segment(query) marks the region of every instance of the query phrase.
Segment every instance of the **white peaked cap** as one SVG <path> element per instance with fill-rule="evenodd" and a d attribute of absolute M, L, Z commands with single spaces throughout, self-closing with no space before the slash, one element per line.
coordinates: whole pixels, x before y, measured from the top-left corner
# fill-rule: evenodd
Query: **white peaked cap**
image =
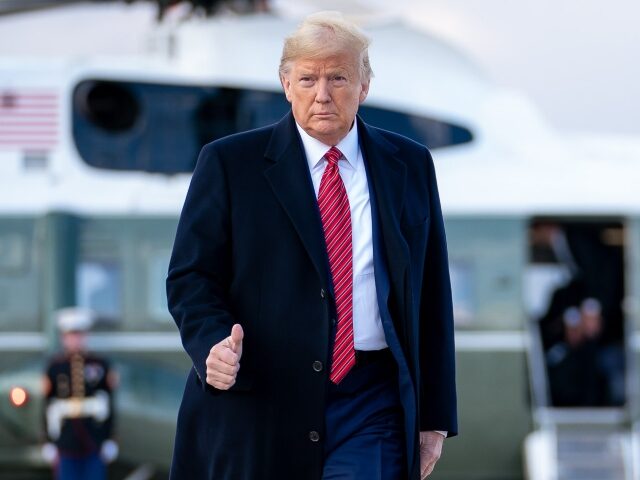
<path fill-rule="evenodd" d="M 93 310 L 87 308 L 77 307 L 66 307 L 56 311 L 56 320 L 58 328 L 61 332 L 80 331 L 89 331 L 95 322 L 95 314 Z"/>

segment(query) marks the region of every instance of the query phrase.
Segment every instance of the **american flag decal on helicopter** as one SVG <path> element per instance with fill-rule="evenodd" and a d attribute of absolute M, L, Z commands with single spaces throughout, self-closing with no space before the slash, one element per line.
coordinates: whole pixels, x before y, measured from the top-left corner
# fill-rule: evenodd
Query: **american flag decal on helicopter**
<path fill-rule="evenodd" d="M 59 100 L 57 92 L 38 89 L 12 89 L 0 90 L 0 149 L 43 150 L 49 150 L 55 146 L 58 140 L 59 118 L 58 104 Z"/>

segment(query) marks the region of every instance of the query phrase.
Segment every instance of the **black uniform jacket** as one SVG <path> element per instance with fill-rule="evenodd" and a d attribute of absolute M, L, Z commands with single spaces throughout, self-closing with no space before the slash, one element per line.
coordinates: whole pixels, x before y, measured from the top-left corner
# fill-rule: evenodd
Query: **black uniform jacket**
<path fill-rule="evenodd" d="M 59 354 L 52 358 L 47 366 L 46 373 L 50 387 L 46 396 L 46 406 L 57 400 L 68 400 L 72 398 L 80 402 L 95 397 L 100 391 L 108 395 L 109 412 L 105 419 L 99 421 L 92 417 L 83 416 L 62 419 L 60 423 L 60 433 L 55 438 L 50 436 L 46 424 L 47 419 L 45 414 L 45 429 L 49 441 L 55 443 L 62 455 L 79 457 L 98 452 L 103 442 L 112 437 L 114 421 L 112 385 L 109 380 L 110 370 L 109 361 L 89 353 L 76 353 L 72 354 Z"/>
<path fill-rule="evenodd" d="M 321 479 L 323 459 L 322 441 L 328 368 L 317 371 L 312 366 L 317 360 L 328 366 L 331 343 L 331 320 L 334 310 L 323 232 L 307 162 L 291 112 L 277 124 L 217 140 L 202 147 L 179 221 L 167 279 L 168 307 L 179 328 L 184 347 L 193 362 L 179 413 L 171 479 L 252 480 L 288 479 L 310 480 Z M 404 137 L 366 125 L 358 118 L 360 145 L 370 173 L 369 188 L 377 204 L 391 289 L 388 306 L 407 364 L 415 398 L 405 403 L 419 406 L 410 439 L 417 439 L 419 430 L 447 430 L 451 436 L 457 434 L 452 307 L 445 234 L 432 159 L 427 148 Z M 228 336 L 234 322 L 244 327 L 243 354 L 236 384 L 226 392 L 207 385 L 205 360 L 212 346 Z M 418 479 L 419 461 L 412 462 L 410 479 Z M 417 440 L 410 443 L 412 458 L 417 459 Z M 310 440 L 310 431 L 319 432 L 321 441 Z"/>

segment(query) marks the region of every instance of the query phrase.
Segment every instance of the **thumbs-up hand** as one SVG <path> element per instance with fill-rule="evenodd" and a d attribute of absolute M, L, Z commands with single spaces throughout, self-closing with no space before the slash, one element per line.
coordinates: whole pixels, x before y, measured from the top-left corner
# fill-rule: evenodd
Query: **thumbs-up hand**
<path fill-rule="evenodd" d="M 234 324 L 230 335 L 212 347 L 206 361 L 206 379 L 207 383 L 216 388 L 222 390 L 227 390 L 235 384 L 237 374 L 240 367 L 240 359 L 242 355 L 242 348 L 244 333 L 240 324 Z"/>

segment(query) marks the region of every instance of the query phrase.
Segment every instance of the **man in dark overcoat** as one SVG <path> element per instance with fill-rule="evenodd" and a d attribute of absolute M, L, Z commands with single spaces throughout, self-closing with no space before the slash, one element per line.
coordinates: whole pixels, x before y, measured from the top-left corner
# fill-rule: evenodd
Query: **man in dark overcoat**
<path fill-rule="evenodd" d="M 184 347 L 193 362 L 179 412 L 171 478 L 185 480 L 420 479 L 429 475 L 440 455 L 444 438 L 457 434 L 452 305 L 445 234 L 432 157 L 426 147 L 401 136 L 366 125 L 356 114 L 367 95 L 371 78 L 366 35 L 335 12 L 310 15 L 284 43 L 279 76 L 292 111 L 272 126 L 226 137 L 205 145 L 200 153 L 181 214 L 167 277 L 168 307 L 179 328 Z M 402 88 L 402 72 L 398 72 L 398 88 Z"/>

